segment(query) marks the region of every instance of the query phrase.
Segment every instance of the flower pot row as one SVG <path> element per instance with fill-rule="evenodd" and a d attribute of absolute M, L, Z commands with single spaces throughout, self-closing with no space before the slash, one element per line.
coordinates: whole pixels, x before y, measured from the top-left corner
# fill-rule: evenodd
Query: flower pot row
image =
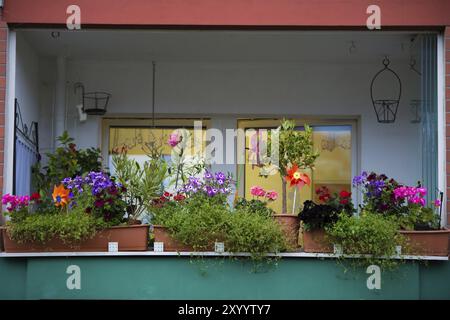
<path fill-rule="evenodd" d="M 449 254 L 449 238 L 450 230 L 445 229 L 441 230 L 421 231 L 400 231 L 400 233 L 406 237 L 410 247 L 410 253 L 415 255 L 446 256 Z M 314 229 L 312 230 L 304 230 L 301 232 L 303 239 L 303 243 L 302 248 L 304 252 L 311 253 L 334 253 L 334 246 L 327 241 L 325 230 L 321 229 Z M 279 224 L 288 242 L 293 250 L 299 247 L 298 240 L 300 225 L 297 216 L 286 214 L 278 214 L 273 217 Z M 155 242 L 164 242 L 164 251 L 179 252 L 193 251 L 192 247 L 183 244 L 174 239 L 170 234 L 169 230 L 162 226 L 154 226 Z"/>
<path fill-rule="evenodd" d="M 5 251 L 9 253 L 28 252 L 103 252 L 108 251 L 108 242 L 118 242 L 118 251 L 144 251 L 148 250 L 149 225 L 132 225 L 130 226 L 118 226 L 105 229 L 97 232 L 93 238 L 71 244 L 66 244 L 60 238 L 55 238 L 44 244 L 33 242 L 20 243 L 10 238 L 6 228 L 1 228 L 3 246 Z M 400 231 L 408 240 L 411 254 L 437 256 L 446 256 L 449 252 L 449 238 L 450 230 L 446 229 L 442 230 L 420 231 Z M 303 244 L 302 248 L 304 252 L 311 253 L 332 253 L 334 249 L 332 244 L 327 241 L 324 229 L 302 230 Z M 192 247 L 179 242 L 172 237 L 168 229 L 162 226 L 156 225 L 153 228 L 155 242 L 164 242 L 164 251 L 173 252 L 184 252 L 195 251 Z M 279 222 L 287 240 L 293 249 L 298 248 L 299 223 L 294 215 L 275 215 L 274 218 Z"/>
<path fill-rule="evenodd" d="M 6 228 L 1 228 L 1 232 L 3 240 L 4 249 L 6 253 L 35 252 L 108 252 L 110 242 L 117 242 L 119 251 L 148 251 L 149 225 L 128 225 L 126 226 L 115 226 L 98 231 L 92 238 L 75 243 L 67 244 L 57 237 L 50 240 L 44 244 L 36 242 L 37 241 L 20 243 L 12 239 L 8 233 Z"/>
<path fill-rule="evenodd" d="M 445 256 L 449 255 L 449 239 L 450 229 L 445 229 L 441 230 L 419 231 L 407 231 L 401 230 L 399 233 L 406 237 L 406 240 L 409 246 L 407 254 L 408 253 L 415 255 L 438 256 Z M 326 238 L 326 232 L 322 229 L 317 229 L 315 230 L 307 230 L 303 231 L 303 246 L 304 252 L 315 253 L 332 253 L 334 249 L 333 245 L 328 242 Z"/>

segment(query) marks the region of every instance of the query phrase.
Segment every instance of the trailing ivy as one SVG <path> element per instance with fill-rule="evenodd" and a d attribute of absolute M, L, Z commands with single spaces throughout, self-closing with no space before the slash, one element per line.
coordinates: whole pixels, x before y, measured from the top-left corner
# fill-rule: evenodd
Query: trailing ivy
<path fill-rule="evenodd" d="M 338 221 L 334 224 L 325 228 L 331 240 L 334 244 L 341 246 L 344 255 L 361 255 L 358 259 L 350 257 L 349 262 L 355 266 L 366 266 L 374 264 L 386 269 L 391 269 L 397 266 L 402 260 L 394 258 L 396 255 L 396 246 L 406 247 L 406 240 L 398 231 L 399 227 L 397 222 L 393 218 L 385 217 L 371 212 L 363 211 L 360 216 L 349 216 L 345 214 L 340 214 Z"/>
<path fill-rule="evenodd" d="M 224 242 L 226 251 L 234 253 L 250 253 L 251 260 L 259 262 L 273 260 L 267 253 L 277 253 L 286 249 L 286 243 L 280 227 L 272 217 L 245 209 L 239 209 L 233 210 L 223 203 L 223 196 L 210 197 L 201 194 L 197 194 L 180 202 L 167 202 L 164 206 L 154 209 L 154 223 L 163 225 L 168 228 L 175 239 L 197 251 L 213 251 L 215 242 Z"/>
<path fill-rule="evenodd" d="M 68 214 L 30 214 L 19 223 L 15 223 L 11 221 L 7 221 L 7 229 L 9 234 L 12 239 L 20 243 L 33 242 L 44 244 L 55 238 L 61 239 L 65 244 L 74 245 L 84 240 L 92 238 L 98 230 L 102 229 L 108 226 L 101 218 L 96 218 L 81 211 L 75 211 Z"/>

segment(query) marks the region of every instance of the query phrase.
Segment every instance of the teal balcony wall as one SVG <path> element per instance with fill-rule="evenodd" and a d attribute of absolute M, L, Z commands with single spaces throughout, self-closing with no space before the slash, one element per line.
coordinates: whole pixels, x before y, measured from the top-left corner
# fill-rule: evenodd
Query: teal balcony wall
<path fill-rule="evenodd" d="M 193 259 L 182 257 L 57 257 L 43 258 L 0 258 L 0 299 L 243 299 L 450 299 L 450 265 L 449 261 L 407 262 L 393 272 L 381 272 L 381 289 L 368 289 L 367 280 L 369 276 L 364 268 L 346 270 L 333 259 L 295 258 L 280 260 L 278 265 L 255 270 L 251 263 L 235 260 L 215 258 Z M 67 268 L 72 265 L 80 267 L 80 289 L 67 289 L 67 279 L 72 275 L 67 273 Z"/>

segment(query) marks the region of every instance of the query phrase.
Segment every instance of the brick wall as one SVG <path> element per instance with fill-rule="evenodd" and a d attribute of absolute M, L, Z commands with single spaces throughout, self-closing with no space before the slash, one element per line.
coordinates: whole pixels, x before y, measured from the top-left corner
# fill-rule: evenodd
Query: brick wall
<path fill-rule="evenodd" d="M 4 145 L 5 123 L 5 112 L 6 78 L 6 68 L 7 46 L 7 35 L 8 31 L 6 23 L 0 20 L 0 195 L 3 189 L 4 153 Z"/>
<path fill-rule="evenodd" d="M 447 175 L 447 225 L 450 226 L 450 173 L 450 26 L 447 26 L 445 32 L 445 78 L 445 84 L 446 88 L 445 92 L 446 100 L 446 148 L 446 159 L 447 163 L 446 167 Z"/>

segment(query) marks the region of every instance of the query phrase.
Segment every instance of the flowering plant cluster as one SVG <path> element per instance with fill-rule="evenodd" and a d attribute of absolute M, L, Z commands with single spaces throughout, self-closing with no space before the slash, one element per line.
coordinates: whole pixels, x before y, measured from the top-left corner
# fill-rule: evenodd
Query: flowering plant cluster
<path fill-rule="evenodd" d="M 275 201 L 278 197 L 278 193 L 273 190 L 266 191 L 262 187 L 258 186 L 254 186 L 250 188 L 250 192 L 254 199 L 249 200 L 242 198 L 237 199 L 235 205 L 235 209 L 240 210 L 241 209 L 254 214 L 259 214 L 259 215 L 268 217 L 275 213 L 272 209 L 268 207 L 268 203 Z"/>
<path fill-rule="evenodd" d="M 394 197 L 397 201 L 401 201 L 402 200 L 406 201 L 406 204 L 417 204 L 423 207 L 425 206 L 426 202 L 425 197 L 427 192 L 426 189 L 422 187 L 417 187 L 401 186 L 394 189 L 393 194 L 394 192 Z"/>
<path fill-rule="evenodd" d="M 339 214 L 344 213 L 350 216 L 355 212 L 351 197 L 352 193 L 342 189 L 339 193 L 331 193 L 328 187 L 324 186 L 316 188 L 315 192 L 319 200 L 318 203 L 308 200 L 304 202 L 303 208 L 299 215 L 299 218 L 304 224 L 305 229 L 309 230 L 316 229 L 322 229 L 337 222 L 339 218 Z"/>
<path fill-rule="evenodd" d="M 228 196 L 232 191 L 232 187 L 233 181 L 231 177 L 226 175 L 222 172 L 213 173 L 209 171 L 206 171 L 202 179 L 192 176 L 188 178 L 188 182 L 180 189 L 180 193 L 186 194 L 186 196 L 190 196 L 194 194 L 203 194 L 209 197 L 213 197 L 219 195 Z"/>
<path fill-rule="evenodd" d="M 323 186 L 316 189 L 315 192 L 318 197 L 320 203 L 331 206 L 339 211 L 345 210 L 349 213 L 354 213 L 354 208 L 351 197 L 352 193 L 344 189 L 339 192 L 340 193 L 335 193 L 331 194 L 329 187 Z"/>
<path fill-rule="evenodd" d="M 186 199 L 186 196 L 180 193 L 176 194 L 171 193 L 167 191 L 165 191 L 159 198 L 155 199 L 154 199 L 152 203 L 154 207 L 160 208 L 164 206 L 166 204 L 172 201 L 179 202 L 180 202 Z"/>
<path fill-rule="evenodd" d="M 269 190 L 267 191 L 262 188 L 263 187 L 257 186 L 253 186 L 252 188 L 251 186 L 250 192 L 252 196 L 259 200 L 260 197 L 265 199 L 269 201 L 275 201 L 278 197 L 278 193 L 274 190 Z"/>
<path fill-rule="evenodd" d="M 67 193 L 70 200 L 69 208 L 73 208 L 79 205 L 85 212 L 98 217 L 102 217 L 105 221 L 119 223 L 122 221 L 126 211 L 126 204 L 122 198 L 122 193 L 127 190 L 119 183 L 117 183 L 107 174 L 103 172 L 97 172 L 91 171 L 84 177 L 78 176 L 74 178 L 65 178 L 62 182 L 59 195 L 54 196 L 55 205 L 58 205 L 58 200 L 65 198 Z"/>
<path fill-rule="evenodd" d="M 32 205 L 39 203 L 41 198 L 38 193 L 34 193 L 30 196 L 17 196 L 9 194 L 2 195 L 2 205 L 6 205 L 7 214 L 12 217 L 10 218 L 14 221 L 22 220 L 29 212 Z"/>
<path fill-rule="evenodd" d="M 398 201 L 396 200 L 393 191 L 401 185 L 394 179 L 389 179 L 385 174 L 377 174 L 373 172 L 369 173 L 364 171 L 358 176 L 354 177 L 353 181 L 353 185 L 361 190 L 363 194 L 364 207 L 368 208 L 371 211 L 382 213 L 388 213 L 394 211 L 398 208 Z"/>
<path fill-rule="evenodd" d="M 409 186 L 403 185 L 383 174 L 362 172 L 362 174 L 353 178 L 353 185 L 361 189 L 363 193 L 363 200 L 362 209 L 372 212 L 395 217 L 403 229 L 435 229 L 439 227 L 439 216 L 433 210 L 440 206 L 440 200 L 434 200 L 434 208 L 430 208 L 426 206 L 426 200 L 427 190 L 421 186 Z"/>
<path fill-rule="evenodd" d="M 28 210 L 29 205 L 35 203 L 39 202 L 40 198 L 40 196 L 38 193 L 34 193 L 30 196 L 18 196 L 7 194 L 3 195 L 2 198 L 2 204 L 7 206 L 6 209 L 8 212 L 19 211 L 24 209 Z"/>

